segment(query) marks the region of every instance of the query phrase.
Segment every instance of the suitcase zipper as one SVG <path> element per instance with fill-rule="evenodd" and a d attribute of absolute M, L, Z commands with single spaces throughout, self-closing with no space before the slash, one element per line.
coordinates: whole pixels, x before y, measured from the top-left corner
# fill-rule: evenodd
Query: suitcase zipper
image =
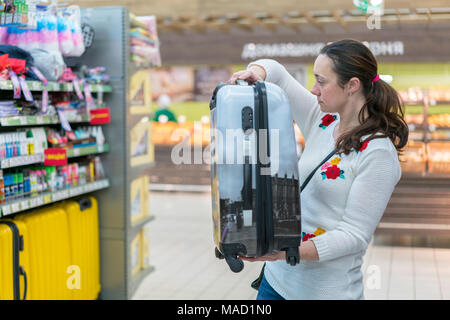
<path fill-rule="evenodd" d="M 259 100 L 258 108 L 259 110 L 258 140 L 258 151 L 257 159 L 260 166 L 259 170 L 262 168 L 270 171 L 270 144 L 269 131 L 268 110 L 267 95 L 266 88 L 263 82 L 255 82 L 255 86 L 258 92 Z M 262 202 L 262 213 L 263 211 L 262 220 L 264 221 L 263 228 L 263 237 L 262 242 L 263 250 L 263 254 L 273 251 L 274 235 L 273 223 L 272 204 L 271 173 L 263 175 L 260 175 L 261 179 L 260 183 Z M 261 145 L 261 137 L 259 134 L 260 129 L 265 130 L 266 134 L 265 139 L 266 139 L 268 163 L 263 164 L 261 163 L 259 146 Z"/>
<path fill-rule="evenodd" d="M 254 94 L 254 126 L 257 138 L 256 149 L 255 179 L 256 183 L 256 199 L 255 203 L 256 217 L 256 232 L 257 246 L 256 253 L 258 257 L 264 255 L 265 245 L 265 225 L 263 209 L 262 203 L 263 199 L 262 190 L 262 178 L 260 174 L 261 167 L 259 155 L 259 132 L 261 123 L 261 116 L 259 91 L 256 84 L 253 86 Z"/>
<path fill-rule="evenodd" d="M 268 109 L 266 91 L 264 83 L 260 82 L 254 82 L 255 102 L 255 129 L 257 133 L 257 144 L 256 181 L 256 190 L 257 196 L 256 202 L 257 224 L 257 255 L 263 255 L 273 250 L 274 235 L 273 230 L 272 202 L 271 199 L 271 175 L 269 174 L 261 175 L 261 169 L 270 169 L 270 145 L 268 119 Z M 260 151 L 261 139 L 260 130 L 265 130 L 266 134 L 265 138 L 267 143 L 267 149 L 268 163 L 262 164 L 261 162 Z"/>

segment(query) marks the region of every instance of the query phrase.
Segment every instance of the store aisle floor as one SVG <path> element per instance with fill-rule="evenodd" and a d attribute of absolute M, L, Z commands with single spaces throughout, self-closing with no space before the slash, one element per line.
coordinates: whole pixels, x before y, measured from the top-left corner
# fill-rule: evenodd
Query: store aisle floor
<path fill-rule="evenodd" d="M 243 271 L 236 274 L 230 271 L 226 263 L 215 258 L 212 236 L 212 226 L 210 193 L 186 193 L 152 192 L 150 196 L 150 210 L 156 219 L 148 224 L 148 231 L 150 251 L 150 264 L 156 268 L 142 283 L 132 299 L 171 300 L 224 300 L 231 299 L 254 300 L 257 292 L 250 288 L 250 284 L 259 273 L 262 263 L 246 263 Z M 363 268 L 366 299 L 450 299 L 450 249 L 375 246 L 371 243 L 366 254 Z"/>

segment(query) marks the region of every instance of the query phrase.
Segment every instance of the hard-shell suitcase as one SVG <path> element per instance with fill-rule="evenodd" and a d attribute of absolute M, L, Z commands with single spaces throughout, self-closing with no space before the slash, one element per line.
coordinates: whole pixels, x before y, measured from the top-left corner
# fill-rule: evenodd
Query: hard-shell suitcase
<path fill-rule="evenodd" d="M 59 204 L 67 214 L 69 230 L 71 250 L 71 265 L 73 265 L 72 274 L 75 276 L 78 272 L 80 276 L 79 281 L 73 281 L 71 285 L 73 293 L 73 299 L 78 300 L 93 300 L 97 299 L 100 292 L 100 261 L 99 238 L 98 206 L 97 201 L 94 197 L 84 197 L 74 201 L 67 201 Z"/>
<path fill-rule="evenodd" d="M 27 273 L 29 270 L 27 240 L 27 232 L 26 227 L 23 223 L 5 219 L 1 219 L 0 222 L 0 300 L 24 300 L 30 297 L 27 294 Z"/>
<path fill-rule="evenodd" d="M 28 240 L 26 244 L 29 257 L 29 261 L 30 269 L 27 273 L 29 297 L 34 300 L 69 300 L 73 298 L 73 293 L 68 282 L 70 275 L 68 271 L 72 265 L 71 250 L 68 221 L 66 213 L 62 208 L 56 206 L 52 206 L 32 212 L 21 214 L 15 217 L 13 221 L 22 222 L 26 225 Z"/>
<path fill-rule="evenodd" d="M 282 250 L 286 250 L 286 261 L 292 265 L 298 264 L 301 228 L 299 179 L 296 146 L 293 122 L 288 99 L 283 90 L 274 84 L 259 81 L 249 85 L 245 82 L 240 82 L 236 85 L 221 84 L 215 89 L 210 104 L 211 126 L 211 180 L 214 238 L 216 245 L 216 257 L 225 259 L 233 272 L 242 271 L 243 263 L 237 256 L 247 256 L 256 257 Z"/>

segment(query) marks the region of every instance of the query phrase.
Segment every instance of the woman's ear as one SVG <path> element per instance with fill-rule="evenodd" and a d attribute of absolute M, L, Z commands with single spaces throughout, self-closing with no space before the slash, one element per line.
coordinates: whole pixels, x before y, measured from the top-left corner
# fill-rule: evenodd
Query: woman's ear
<path fill-rule="evenodd" d="M 356 77 L 352 77 L 348 82 L 346 88 L 347 86 L 347 91 L 349 96 L 350 96 L 355 93 L 360 89 L 361 85 L 360 79 Z"/>

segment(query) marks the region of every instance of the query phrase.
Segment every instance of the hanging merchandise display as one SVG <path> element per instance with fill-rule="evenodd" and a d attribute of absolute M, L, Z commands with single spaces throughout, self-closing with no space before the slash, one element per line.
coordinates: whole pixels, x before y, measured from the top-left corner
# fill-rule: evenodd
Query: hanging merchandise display
<path fill-rule="evenodd" d="M 24 77 L 28 80 L 38 80 L 37 76 L 33 72 L 30 68 L 33 64 L 33 59 L 29 52 L 17 47 L 9 45 L 0 45 L 0 79 L 11 80 L 16 76 L 20 76 Z"/>
<path fill-rule="evenodd" d="M 83 36 L 80 17 L 80 8 L 77 6 L 71 6 L 64 8 L 58 8 L 55 0 L 48 6 L 32 4 L 33 8 L 30 13 L 31 17 L 26 24 L 20 23 L 11 23 L 5 24 L 0 29 L 0 37 L 1 43 L 12 45 L 27 50 L 41 49 L 50 53 L 55 52 L 59 52 L 66 57 L 80 57 L 85 51 L 85 46 L 83 40 Z"/>
<path fill-rule="evenodd" d="M 30 53 L 33 59 L 33 63 L 36 68 L 41 72 L 46 81 L 57 81 L 61 77 L 63 73 L 65 68 L 65 64 L 62 56 L 59 51 L 49 51 L 42 49 L 36 49 L 38 48 L 30 50 Z M 39 77 L 40 81 L 44 81 L 44 78 Z"/>
<path fill-rule="evenodd" d="M 156 18 L 155 16 L 141 17 L 137 17 L 130 13 L 130 18 L 131 26 L 129 36 L 130 34 L 130 45 L 131 59 L 138 67 L 161 66 L 160 46 L 157 31 Z"/>

